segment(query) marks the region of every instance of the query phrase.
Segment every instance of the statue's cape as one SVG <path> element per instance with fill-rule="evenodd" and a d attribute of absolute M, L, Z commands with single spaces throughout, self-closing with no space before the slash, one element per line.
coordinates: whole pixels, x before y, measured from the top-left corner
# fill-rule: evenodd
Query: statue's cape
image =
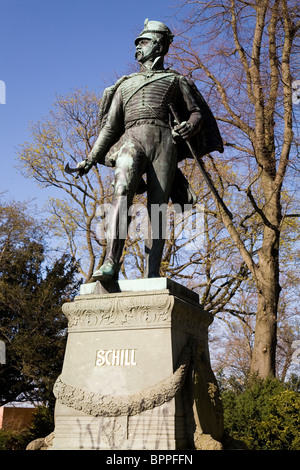
<path fill-rule="evenodd" d="M 194 93 L 198 105 L 201 111 L 203 118 L 203 123 L 201 128 L 190 140 L 190 142 L 198 159 L 211 152 L 216 151 L 223 153 L 224 149 L 222 140 L 217 123 L 208 105 L 196 86 L 192 81 L 188 81 L 188 82 Z M 188 147 L 185 141 L 182 138 L 178 143 L 178 162 L 186 158 L 191 158 L 192 156 Z M 187 109 L 177 110 L 182 122 L 189 119 L 189 113 Z"/>
<path fill-rule="evenodd" d="M 188 82 L 194 93 L 195 97 L 203 117 L 203 123 L 201 129 L 190 139 L 196 158 L 199 159 L 210 152 L 217 151 L 221 153 L 224 151 L 222 139 L 218 127 L 217 123 L 208 105 L 194 83 L 188 80 Z M 181 171 L 177 169 L 174 180 L 173 189 L 171 196 L 173 203 L 178 203 L 182 206 L 185 204 L 196 203 L 196 197 Z M 121 77 L 113 86 L 105 89 L 100 103 L 98 117 L 98 131 L 100 132 L 105 125 L 113 98 L 116 91 L 123 81 L 139 73 Z M 121 136 L 125 131 L 125 126 L 118 137 L 116 137 L 116 141 L 108 153 L 103 164 L 114 167 L 118 149 L 118 142 Z M 192 158 L 191 152 L 185 141 L 182 139 L 177 143 L 178 149 L 178 163 L 186 158 Z M 188 108 L 177 110 L 181 121 L 189 120 L 189 113 Z M 143 193 L 146 189 L 143 179 L 137 193 Z M 176 71 L 170 70 L 168 72 L 181 76 Z"/>

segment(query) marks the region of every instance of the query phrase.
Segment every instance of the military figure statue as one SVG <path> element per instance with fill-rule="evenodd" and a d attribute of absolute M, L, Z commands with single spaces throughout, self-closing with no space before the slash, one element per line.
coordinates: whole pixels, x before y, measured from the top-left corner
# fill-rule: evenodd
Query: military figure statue
<path fill-rule="evenodd" d="M 80 175 L 86 174 L 92 166 L 98 163 L 115 167 L 114 191 L 112 207 L 113 211 L 107 244 L 106 258 L 102 266 L 93 274 L 93 278 L 101 280 L 117 279 L 125 240 L 120 235 L 129 224 L 128 211 L 122 209 L 125 196 L 127 204 L 129 208 L 135 194 L 144 192 L 147 188 L 148 212 L 151 221 L 151 208 L 152 204 L 166 205 L 170 198 L 179 204 L 195 203 L 195 195 L 177 166 L 182 159 L 191 157 L 186 142 L 193 142 L 199 158 L 213 150 L 223 151 L 222 142 L 216 122 L 208 106 L 194 84 L 174 70 L 164 68 L 164 58 L 173 39 L 173 35 L 167 26 L 160 22 L 146 20 L 144 29 L 135 41 L 136 47 L 135 56 L 141 71 L 123 77 L 113 86 L 105 90 L 101 102 L 99 112 L 99 135 L 88 157 L 76 166 Z M 158 277 L 164 246 L 164 234 L 160 232 L 159 236 L 145 241 L 146 269 L 146 277 Z M 170 111 L 170 103 L 176 108 L 181 118 L 181 123 L 175 122 Z M 146 175 L 146 189 L 143 176 Z"/>

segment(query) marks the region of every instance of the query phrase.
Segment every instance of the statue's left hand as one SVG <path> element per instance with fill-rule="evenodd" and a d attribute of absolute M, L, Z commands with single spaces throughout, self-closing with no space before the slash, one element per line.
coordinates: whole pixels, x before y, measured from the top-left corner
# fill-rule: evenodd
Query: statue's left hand
<path fill-rule="evenodd" d="M 87 174 L 93 165 L 93 163 L 87 160 L 84 160 L 78 163 L 76 168 L 80 171 L 78 171 L 79 176 L 83 176 L 83 175 Z"/>

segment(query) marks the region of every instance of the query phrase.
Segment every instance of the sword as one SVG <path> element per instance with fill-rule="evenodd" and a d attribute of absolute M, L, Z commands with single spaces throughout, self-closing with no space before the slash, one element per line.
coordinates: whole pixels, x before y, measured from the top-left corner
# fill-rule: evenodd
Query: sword
<path fill-rule="evenodd" d="M 70 164 L 68 162 L 65 167 L 65 172 L 69 174 L 72 174 L 77 172 L 76 178 L 80 177 L 79 176 L 79 173 L 81 169 L 76 167 L 77 168 L 72 168 L 68 165 Z"/>
<path fill-rule="evenodd" d="M 192 155 L 199 167 L 204 178 L 210 189 L 214 195 L 217 202 L 222 208 L 227 215 L 228 215 L 232 221 L 233 217 L 231 213 L 226 206 L 214 185 L 209 174 L 205 168 L 205 167 L 201 159 L 198 159 L 191 143 L 189 139 L 185 139 L 185 140 Z M 178 125 L 180 124 L 180 119 L 176 110 L 175 109 L 173 104 L 169 104 L 169 107 L 172 114 Z"/>

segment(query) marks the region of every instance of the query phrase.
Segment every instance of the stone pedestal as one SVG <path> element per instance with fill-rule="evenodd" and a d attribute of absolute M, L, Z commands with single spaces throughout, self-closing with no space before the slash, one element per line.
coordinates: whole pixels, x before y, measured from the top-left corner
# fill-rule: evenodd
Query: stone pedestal
<path fill-rule="evenodd" d="M 115 282 L 106 286 L 98 282 L 84 285 L 74 301 L 63 305 L 63 311 L 68 319 L 68 337 L 62 373 L 54 387 L 56 402 L 54 439 L 52 449 L 115 449 L 164 450 L 201 448 L 201 438 L 208 436 L 218 446 L 223 433 L 222 414 L 216 382 L 209 363 L 207 332 L 212 317 L 200 307 L 198 295 L 166 278 Z"/>

